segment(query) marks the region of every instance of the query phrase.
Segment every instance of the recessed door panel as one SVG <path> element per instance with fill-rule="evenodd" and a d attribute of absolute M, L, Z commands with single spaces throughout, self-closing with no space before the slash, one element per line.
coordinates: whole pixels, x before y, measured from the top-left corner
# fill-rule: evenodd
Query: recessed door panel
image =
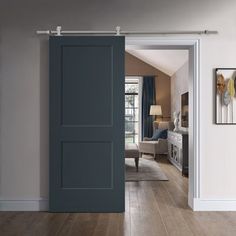
<path fill-rule="evenodd" d="M 113 61 L 113 46 L 96 46 L 90 45 L 92 46 L 63 46 L 62 49 L 62 121 L 63 125 L 92 126 L 112 126 L 112 119 L 113 83 L 113 69 L 112 65 Z"/>

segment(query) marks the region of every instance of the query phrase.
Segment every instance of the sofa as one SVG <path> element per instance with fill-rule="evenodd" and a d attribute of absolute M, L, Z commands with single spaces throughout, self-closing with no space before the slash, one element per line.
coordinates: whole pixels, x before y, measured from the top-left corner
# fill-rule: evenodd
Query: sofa
<path fill-rule="evenodd" d="M 162 154 L 166 154 L 168 151 L 168 143 L 167 139 L 163 139 L 159 138 L 158 140 L 152 140 L 152 138 L 148 137 L 144 137 L 144 140 L 140 142 L 139 143 L 139 149 L 140 155 L 141 157 L 143 153 L 150 154 L 152 154 L 155 159 L 157 155 Z M 154 131 L 159 128 L 160 129 L 165 129 L 172 130 L 174 129 L 174 125 L 173 122 L 169 121 L 162 121 L 158 122 L 157 121 L 153 122 L 153 127 Z"/>

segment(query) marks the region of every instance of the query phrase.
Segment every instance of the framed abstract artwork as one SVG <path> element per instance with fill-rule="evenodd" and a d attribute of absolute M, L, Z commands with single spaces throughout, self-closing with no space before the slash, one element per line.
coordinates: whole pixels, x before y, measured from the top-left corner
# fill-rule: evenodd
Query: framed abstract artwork
<path fill-rule="evenodd" d="M 215 86 L 216 84 L 215 93 L 215 123 L 217 124 L 228 125 L 232 124 L 230 125 L 236 124 L 236 68 L 216 68 L 215 71 Z"/>

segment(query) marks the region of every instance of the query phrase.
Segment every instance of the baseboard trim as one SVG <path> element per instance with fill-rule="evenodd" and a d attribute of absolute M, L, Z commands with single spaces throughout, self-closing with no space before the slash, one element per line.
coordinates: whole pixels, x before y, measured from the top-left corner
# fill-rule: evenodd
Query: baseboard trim
<path fill-rule="evenodd" d="M 43 198 L 39 199 L 35 199 L 7 200 L 0 200 L 0 211 L 48 211 L 48 199 L 44 199 Z M 206 199 L 194 198 L 193 201 L 193 210 L 196 211 L 236 211 L 236 199 Z"/>
<path fill-rule="evenodd" d="M 42 199 L 32 199 L 10 200 L 0 200 L 0 211 L 48 211 L 48 200 L 46 199 L 40 198 Z"/>
<path fill-rule="evenodd" d="M 236 211 L 236 199 L 204 199 L 194 198 L 193 205 L 193 210 L 196 211 Z"/>

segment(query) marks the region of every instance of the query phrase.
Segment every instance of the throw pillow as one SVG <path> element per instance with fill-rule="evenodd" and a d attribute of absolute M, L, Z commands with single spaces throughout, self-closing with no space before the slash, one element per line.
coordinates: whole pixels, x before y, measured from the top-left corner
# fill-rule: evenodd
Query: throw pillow
<path fill-rule="evenodd" d="M 159 138 L 163 139 L 167 139 L 167 129 L 156 129 L 154 132 L 154 133 L 151 139 L 154 140 L 158 140 Z"/>

